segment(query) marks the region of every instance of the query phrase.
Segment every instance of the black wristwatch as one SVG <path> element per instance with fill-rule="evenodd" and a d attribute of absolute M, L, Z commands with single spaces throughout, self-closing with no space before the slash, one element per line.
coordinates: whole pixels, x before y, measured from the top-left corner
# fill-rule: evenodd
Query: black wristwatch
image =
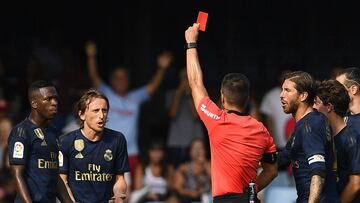
<path fill-rule="evenodd" d="M 197 48 L 197 43 L 195 42 L 191 43 L 186 43 L 184 47 L 185 49 L 185 50 L 193 48 Z"/>

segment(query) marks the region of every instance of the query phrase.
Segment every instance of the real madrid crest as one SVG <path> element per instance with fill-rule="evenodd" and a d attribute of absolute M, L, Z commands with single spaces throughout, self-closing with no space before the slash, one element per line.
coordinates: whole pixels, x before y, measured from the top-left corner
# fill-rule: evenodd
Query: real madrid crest
<path fill-rule="evenodd" d="M 47 146 L 47 144 L 44 138 L 45 138 L 44 135 L 44 134 L 41 129 L 42 128 L 37 128 L 33 130 L 35 131 L 34 132 L 38 138 L 42 140 L 41 145 L 42 146 Z"/>
<path fill-rule="evenodd" d="M 104 158 L 106 161 L 111 161 L 113 158 L 112 151 L 109 149 L 105 151 Z"/>
<path fill-rule="evenodd" d="M 75 157 L 75 158 L 80 159 L 85 157 L 81 154 L 81 150 L 82 152 L 84 148 L 84 140 L 82 139 L 78 139 L 74 141 L 74 147 L 78 153 Z"/>

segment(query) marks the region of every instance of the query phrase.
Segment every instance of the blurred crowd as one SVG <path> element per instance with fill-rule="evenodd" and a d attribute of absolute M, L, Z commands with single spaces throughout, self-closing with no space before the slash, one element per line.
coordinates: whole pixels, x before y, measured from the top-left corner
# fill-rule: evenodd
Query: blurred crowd
<path fill-rule="evenodd" d="M 146 76 L 147 81 L 142 81 L 143 86 L 131 83 L 132 79 L 138 77 L 131 74 L 131 67 L 119 66 L 113 67 L 109 73 L 104 73 L 105 68 L 99 66 L 98 50 L 95 42 L 88 42 L 84 50 L 85 60 L 76 59 L 71 51 L 59 50 L 56 46 L 48 45 L 39 45 L 34 48 L 24 68 L 14 72 L 12 63 L 5 58 L 0 58 L 0 202 L 12 202 L 16 192 L 13 178 L 9 170 L 7 155 L 7 139 L 13 126 L 28 115 L 30 109 L 27 97 L 27 88 L 30 83 L 39 79 L 47 79 L 55 84 L 59 93 L 60 113 L 52 122 L 63 134 L 79 128 L 74 116 L 73 105 L 83 91 L 91 87 L 95 87 L 106 94 L 110 101 L 110 112 L 107 127 L 123 132 L 127 140 L 131 174 L 126 178 L 129 186 L 128 202 L 164 201 L 169 202 L 209 202 L 211 194 L 211 180 L 209 147 L 207 133 L 197 115 L 190 93 L 185 68 L 176 66 L 174 57 L 170 51 L 161 52 L 154 60 L 158 67 L 149 67 L 153 71 L 152 75 Z M 265 124 L 273 136 L 279 151 L 283 148 L 295 125 L 293 118 L 283 112 L 279 97 L 281 90 L 282 77 L 287 71 L 297 69 L 290 66 L 279 68 L 277 85 L 255 84 L 258 89 L 252 90 L 258 94 L 251 99 L 248 113 Z M 295 191 L 290 169 L 283 168 L 273 183 L 263 192 L 263 202 L 277 194 L 275 189 L 281 188 L 280 192 L 287 191 L 296 198 Z M 177 75 L 175 80 L 176 86 L 167 86 L 168 82 L 162 82 L 171 72 Z M 341 68 L 337 67 L 329 71 L 329 77 L 334 77 Z M 104 74 L 110 78 L 103 77 Z"/>

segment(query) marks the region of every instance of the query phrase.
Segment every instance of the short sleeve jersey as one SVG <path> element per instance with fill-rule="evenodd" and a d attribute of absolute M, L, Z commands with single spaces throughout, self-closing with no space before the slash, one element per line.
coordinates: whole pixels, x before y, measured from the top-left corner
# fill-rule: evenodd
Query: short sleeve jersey
<path fill-rule="evenodd" d="M 350 175 L 356 174 L 360 174 L 360 129 L 358 125 L 349 125 L 344 128 L 334 137 L 335 143 L 337 158 L 338 186 L 338 192 L 341 193 L 344 189 L 348 182 Z M 359 193 L 352 202 L 355 203 L 360 203 L 360 195 Z"/>
<path fill-rule="evenodd" d="M 81 130 L 76 130 L 60 138 L 60 144 L 61 152 L 59 157 L 60 173 L 68 175 L 68 182 L 76 202 L 107 202 L 113 195 L 113 187 L 117 176 L 129 171 L 128 157 L 125 138 L 121 133 L 105 128 L 101 140 L 94 142 L 89 140 L 82 134 Z"/>
<path fill-rule="evenodd" d="M 229 113 L 219 108 L 208 96 L 201 100 L 197 110 L 200 117 L 204 123 L 208 131 L 211 148 L 211 162 L 212 184 L 212 192 L 213 196 L 218 196 L 233 193 L 243 193 L 244 188 L 248 186 L 249 182 L 252 180 L 256 181 L 257 169 L 264 153 L 273 153 L 277 151 L 272 138 L 263 124 L 251 117 L 246 115 L 239 115 L 235 113 Z"/>
<path fill-rule="evenodd" d="M 336 193 L 336 179 L 335 174 L 332 170 L 333 159 L 334 159 L 332 148 L 332 135 L 328 124 L 324 115 L 316 111 L 312 111 L 306 115 L 296 123 L 294 132 L 288 141 L 286 147 L 280 154 L 280 162 L 289 164 L 291 162 L 295 179 L 298 198 L 297 197 L 297 202 L 307 202 L 309 197 L 311 180 L 312 174 L 318 171 L 326 171 L 325 184 L 320 202 L 339 202 Z"/>
<path fill-rule="evenodd" d="M 33 123 L 28 119 L 26 119 L 14 127 L 8 139 L 9 155 L 9 160 L 11 165 L 24 165 L 25 167 L 24 179 L 27 185 L 27 189 L 29 190 L 30 196 L 33 202 L 55 203 L 56 199 L 56 183 L 58 179 L 58 154 L 59 150 L 57 140 L 59 133 L 53 128 L 49 126 L 41 128 Z M 17 195 L 15 202 L 22 202 L 21 197 Z"/>
<path fill-rule="evenodd" d="M 139 151 L 137 143 L 138 139 L 138 121 L 141 104 L 150 98 L 150 96 L 145 86 L 142 87 L 129 92 L 128 94 L 122 97 L 116 94 L 110 87 L 103 83 L 97 88 L 108 97 L 111 108 L 110 107 L 109 112 L 107 126 L 109 128 L 116 131 L 122 132 L 126 138 L 128 150 L 129 155 L 137 155 Z"/>

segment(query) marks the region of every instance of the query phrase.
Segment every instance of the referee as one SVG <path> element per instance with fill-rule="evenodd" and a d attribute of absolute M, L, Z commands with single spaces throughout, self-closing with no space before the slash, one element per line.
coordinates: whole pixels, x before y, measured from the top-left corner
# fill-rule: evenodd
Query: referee
<path fill-rule="evenodd" d="M 209 97 L 203 83 L 202 72 L 198 58 L 197 48 L 197 43 L 199 24 L 195 24 L 186 30 L 185 35 L 186 43 L 187 71 L 189 83 L 195 105 L 200 118 L 204 123 L 208 131 L 211 148 L 212 193 L 215 203 L 249 202 L 250 197 L 248 187 L 250 182 L 253 181 L 257 184 L 257 191 L 261 190 L 273 180 L 277 175 L 276 152 L 276 148 L 270 135 L 267 129 L 259 122 L 245 113 L 245 108 L 249 99 L 249 92 L 250 86 L 249 81 L 243 74 L 237 73 L 231 73 L 226 75 L 223 79 L 221 86 L 221 103 L 224 108 L 220 109 Z M 263 171 L 257 177 L 257 170 L 260 161 L 262 165 Z"/>

